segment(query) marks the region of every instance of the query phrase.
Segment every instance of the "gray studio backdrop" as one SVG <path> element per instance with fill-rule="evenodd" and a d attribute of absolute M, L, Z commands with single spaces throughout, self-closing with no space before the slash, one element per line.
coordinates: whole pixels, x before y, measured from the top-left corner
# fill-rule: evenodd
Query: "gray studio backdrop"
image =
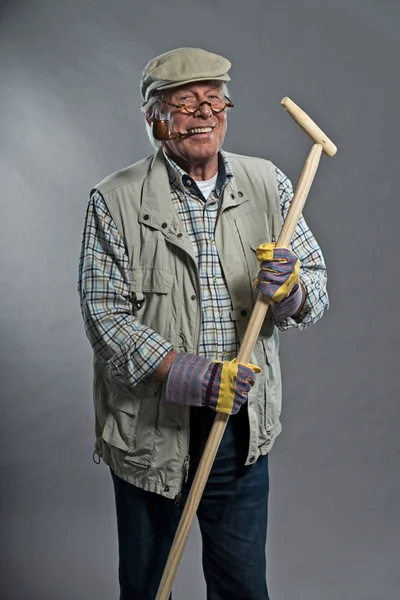
<path fill-rule="evenodd" d="M 281 97 L 289 95 L 330 135 L 340 149 L 335 159 L 324 157 L 304 213 L 323 249 L 328 263 L 331 308 L 323 320 L 306 331 L 281 335 L 284 383 L 283 432 L 271 455 L 271 489 L 268 549 L 268 578 L 272 600 L 398 600 L 400 596 L 399 483 L 399 337 L 398 226 L 400 219 L 398 192 L 399 2 L 383 1 L 193 0 L 11 0 L 0 5 L 0 152 L 1 370 L 2 598 L 9 600 L 116 600 L 116 527 L 110 477 L 106 468 L 92 463 L 91 350 L 83 331 L 76 289 L 78 255 L 89 190 L 102 177 L 151 153 L 140 112 L 139 77 L 145 63 L 157 54 L 181 45 L 201 46 L 229 57 L 233 64 L 231 89 L 236 107 L 230 113 L 226 150 L 270 158 L 296 182 L 311 143 L 280 105 Z M 175 600 L 199 600 L 205 597 L 198 528 L 193 528 L 175 585 Z"/>

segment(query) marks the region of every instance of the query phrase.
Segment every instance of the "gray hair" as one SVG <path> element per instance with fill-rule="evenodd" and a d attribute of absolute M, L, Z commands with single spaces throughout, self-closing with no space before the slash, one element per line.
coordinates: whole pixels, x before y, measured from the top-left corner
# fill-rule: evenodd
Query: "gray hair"
<path fill-rule="evenodd" d="M 161 111 L 160 108 L 159 101 L 162 97 L 162 90 L 156 90 L 150 97 L 148 101 L 142 106 L 141 111 L 144 115 L 151 109 L 153 110 L 153 116 L 158 117 Z M 161 142 L 154 139 L 152 131 L 152 126 L 146 122 L 146 131 L 151 144 L 153 148 L 157 151 L 161 146 Z M 224 96 L 230 98 L 230 96 L 227 84 L 224 82 L 218 81 L 212 82 L 218 84 Z M 228 112 L 229 108 L 226 109 Z"/>

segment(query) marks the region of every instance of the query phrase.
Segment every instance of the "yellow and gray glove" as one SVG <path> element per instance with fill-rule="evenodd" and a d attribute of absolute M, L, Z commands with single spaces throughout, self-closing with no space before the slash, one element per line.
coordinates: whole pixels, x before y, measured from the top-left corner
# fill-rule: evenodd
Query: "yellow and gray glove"
<path fill-rule="evenodd" d="M 235 360 L 222 362 L 212 361 L 203 357 L 181 352 L 173 362 L 168 375 L 166 390 L 166 401 L 174 404 L 207 407 L 215 411 L 231 415 L 237 413 L 242 405 L 247 401 L 248 394 L 255 381 L 255 373 L 260 372 L 260 368 L 254 365 L 239 363 Z"/>
<path fill-rule="evenodd" d="M 296 255 L 288 249 L 284 248 L 277 248 L 274 243 L 264 243 L 257 248 L 256 255 L 261 267 L 256 281 L 256 286 L 258 290 L 271 298 L 271 309 L 276 320 L 280 321 L 291 316 L 296 313 L 300 306 L 302 301 L 302 292 L 299 278 L 300 262 Z"/>

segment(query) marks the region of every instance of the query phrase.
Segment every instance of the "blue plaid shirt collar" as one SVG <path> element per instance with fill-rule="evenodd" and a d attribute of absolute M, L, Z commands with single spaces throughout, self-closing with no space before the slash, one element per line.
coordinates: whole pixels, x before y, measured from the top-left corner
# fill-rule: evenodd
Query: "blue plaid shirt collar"
<path fill-rule="evenodd" d="M 171 187 L 172 186 L 179 192 L 186 195 L 190 194 L 204 201 L 205 200 L 195 181 L 180 167 L 176 163 L 164 150 L 163 152 L 168 174 Z M 225 186 L 234 176 L 230 164 L 226 155 L 221 149 L 218 155 L 218 175 L 215 190 L 217 197 L 220 197 Z"/>

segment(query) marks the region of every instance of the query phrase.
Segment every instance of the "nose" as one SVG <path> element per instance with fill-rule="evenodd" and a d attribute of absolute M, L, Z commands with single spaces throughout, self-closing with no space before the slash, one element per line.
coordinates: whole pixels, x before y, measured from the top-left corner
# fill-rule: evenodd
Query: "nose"
<path fill-rule="evenodd" d="M 212 114 L 211 106 L 209 102 L 205 101 L 204 101 L 199 104 L 199 106 L 197 112 L 200 113 L 201 118 L 209 118 Z"/>

